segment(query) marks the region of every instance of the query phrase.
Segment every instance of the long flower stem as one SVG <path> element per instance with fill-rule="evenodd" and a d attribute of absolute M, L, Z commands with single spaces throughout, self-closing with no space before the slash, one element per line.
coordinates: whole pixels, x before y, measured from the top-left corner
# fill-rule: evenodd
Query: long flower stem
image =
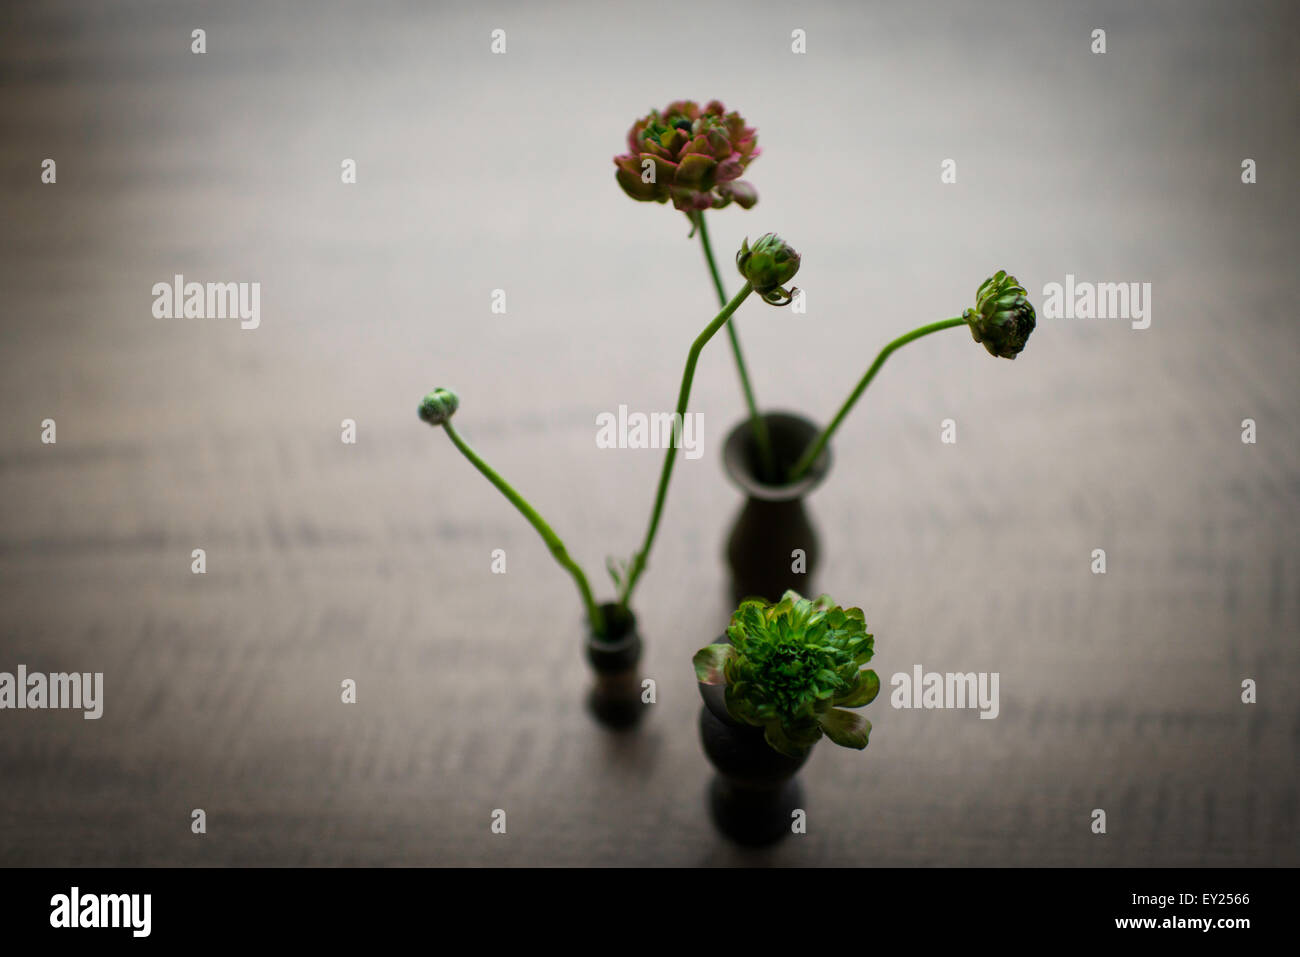
<path fill-rule="evenodd" d="M 555 560 L 572 575 L 580 592 L 593 632 L 598 636 L 605 636 L 605 620 L 600 608 L 596 603 L 584 572 L 569 555 L 563 542 L 531 505 L 503 478 L 484 461 L 473 448 L 464 441 L 449 421 L 444 421 L 442 425 L 450 439 L 468 460 L 504 495 L 533 526 L 548 546 Z"/>
<path fill-rule="evenodd" d="M 895 339 L 883 348 L 831 422 L 812 445 L 806 450 L 790 471 L 787 481 L 794 482 L 801 478 L 816 460 L 832 435 L 890 355 L 901 346 L 934 332 L 953 327 L 966 324 L 966 320 L 959 316 L 923 326 Z"/>
<path fill-rule="evenodd" d="M 646 565 L 662 514 L 672 470 L 675 462 L 678 442 L 670 442 L 667 447 L 651 516 L 643 544 L 633 557 L 632 563 L 623 579 L 619 605 L 621 611 L 626 613 L 631 595 L 636 582 Z M 724 305 L 719 313 L 697 337 L 690 348 L 684 368 L 676 409 L 676 420 L 684 425 L 686 412 L 697 361 L 705 345 L 727 321 L 752 291 L 752 285 L 747 281 L 736 296 Z"/>
<path fill-rule="evenodd" d="M 767 478 L 775 478 L 775 468 L 772 447 L 766 421 L 760 417 L 739 341 L 735 323 L 728 323 L 727 329 L 744 396 L 749 412 L 751 425 L 759 452 L 762 467 Z M 727 304 L 727 298 L 713 254 L 703 211 L 695 213 L 695 222 L 701 238 L 701 243 L 717 294 L 720 306 Z"/>

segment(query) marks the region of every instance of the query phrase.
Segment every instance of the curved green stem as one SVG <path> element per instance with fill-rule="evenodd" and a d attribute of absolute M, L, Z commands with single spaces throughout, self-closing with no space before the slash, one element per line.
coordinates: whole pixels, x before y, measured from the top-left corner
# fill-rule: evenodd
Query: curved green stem
<path fill-rule="evenodd" d="M 442 425 L 450 439 L 468 460 L 504 495 L 533 526 L 548 546 L 555 560 L 572 575 L 580 591 L 593 632 L 598 636 L 605 636 L 605 620 L 600 608 L 595 602 L 587 579 L 582 570 L 569 555 L 563 542 L 533 507 L 478 455 L 460 436 L 449 421 L 444 421 Z"/>
<path fill-rule="evenodd" d="M 812 445 L 806 450 L 790 471 L 787 482 L 794 482 L 801 478 L 816 460 L 831 437 L 886 360 L 895 350 L 912 341 L 934 332 L 953 327 L 967 324 L 962 317 L 954 317 L 921 327 L 895 339 L 883 348 L 831 422 Z"/>
<path fill-rule="evenodd" d="M 662 514 L 672 470 L 675 462 L 678 442 L 669 442 L 656 493 L 656 498 L 643 544 L 633 557 L 631 565 L 623 579 L 619 605 L 621 611 L 626 613 L 632 591 L 648 559 Z M 722 310 L 697 337 L 690 348 L 684 369 L 676 409 L 676 421 L 684 423 L 693 378 L 698 358 L 705 345 L 726 322 L 752 291 L 752 285 L 747 281 L 736 296 L 723 306 Z"/>
<path fill-rule="evenodd" d="M 773 478 L 776 473 L 770 437 L 765 420 L 759 416 L 754 395 L 741 349 L 735 323 L 728 323 L 727 329 L 744 396 L 749 412 L 751 425 L 760 455 L 761 465 L 767 478 Z M 721 306 L 727 304 L 727 298 L 713 254 L 703 211 L 697 211 L 694 221 L 700 235 L 705 256 Z"/>

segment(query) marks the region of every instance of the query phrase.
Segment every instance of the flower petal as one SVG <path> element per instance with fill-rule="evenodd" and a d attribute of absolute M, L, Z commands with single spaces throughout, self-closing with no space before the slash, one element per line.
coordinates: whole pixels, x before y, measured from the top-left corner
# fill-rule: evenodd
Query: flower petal
<path fill-rule="evenodd" d="M 693 658 L 693 662 L 697 679 L 700 683 L 708 685 L 719 685 L 725 683 L 724 670 L 726 662 L 735 655 L 735 649 L 731 645 L 717 644 L 712 644 L 699 650 Z"/>
<path fill-rule="evenodd" d="M 693 188 L 711 188 L 713 181 L 713 173 L 717 166 L 717 161 L 710 156 L 694 153 L 683 156 L 673 180 L 675 185 Z"/>
<path fill-rule="evenodd" d="M 719 183 L 725 183 L 738 179 L 743 172 L 743 164 L 739 153 L 733 153 L 719 163 L 716 178 Z"/>
<path fill-rule="evenodd" d="M 831 709 L 820 717 L 821 726 L 827 737 L 838 745 L 862 750 L 866 748 L 871 727 L 870 722 L 859 714 L 839 709 Z"/>
<path fill-rule="evenodd" d="M 865 706 L 875 699 L 880 689 L 880 683 L 878 675 L 872 670 L 859 671 L 855 684 L 850 691 L 841 698 L 837 698 L 834 703 L 840 706 L 849 708 Z"/>
<path fill-rule="evenodd" d="M 758 199 L 757 193 L 753 186 L 746 181 L 738 180 L 726 183 L 719 187 L 719 193 L 728 199 L 733 200 L 744 209 L 750 209 L 757 203 Z"/>
<path fill-rule="evenodd" d="M 619 184 L 627 195 L 639 201 L 663 200 L 662 187 L 656 183 L 647 183 L 643 181 L 640 164 L 637 157 L 627 156 L 614 159 L 617 165 L 616 177 Z"/>

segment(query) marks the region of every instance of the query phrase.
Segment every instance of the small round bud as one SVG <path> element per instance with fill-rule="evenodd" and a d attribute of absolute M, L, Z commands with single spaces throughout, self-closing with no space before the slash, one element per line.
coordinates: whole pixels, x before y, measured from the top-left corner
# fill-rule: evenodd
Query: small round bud
<path fill-rule="evenodd" d="M 798 273 L 801 261 L 800 255 L 775 233 L 768 233 L 759 238 L 752 247 L 744 239 L 735 259 L 739 272 L 768 303 L 775 305 L 784 305 L 792 301 L 792 292 L 781 288 Z"/>
<path fill-rule="evenodd" d="M 433 426 L 438 426 L 443 424 L 451 418 L 457 410 L 459 405 L 459 398 L 454 391 L 444 388 L 436 388 L 427 394 L 420 402 L 418 413 L 421 420 Z"/>
<path fill-rule="evenodd" d="M 983 344 L 990 354 L 999 357 L 1014 359 L 1023 349 L 1036 324 L 1035 310 L 1026 295 L 1026 291 L 1015 278 L 1000 270 L 979 287 L 975 308 L 965 310 L 962 315 L 969 325 L 975 341 Z"/>

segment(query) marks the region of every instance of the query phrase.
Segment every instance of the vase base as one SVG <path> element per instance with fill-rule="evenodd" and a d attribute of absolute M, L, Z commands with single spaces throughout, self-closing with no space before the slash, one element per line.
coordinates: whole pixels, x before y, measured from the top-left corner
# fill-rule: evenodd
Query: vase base
<path fill-rule="evenodd" d="M 595 688 L 590 691 L 586 698 L 586 706 L 589 713 L 601 724 L 611 729 L 622 730 L 630 729 L 638 724 L 644 715 L 646 708 L 638 694 L 634 696 L 610 696 Z"/>
<path fill-rule="evenodd" d="M 796 778 L 791 778 L 774 789 L 756 790 L 738 787 L 716 775 L 710 786 L 708 799 L 713 822 L 722 833 L 737 843 L 753 847 L 773 844 L 792 832 L 793 812 L 803 805 L 803 789 Z"/>

